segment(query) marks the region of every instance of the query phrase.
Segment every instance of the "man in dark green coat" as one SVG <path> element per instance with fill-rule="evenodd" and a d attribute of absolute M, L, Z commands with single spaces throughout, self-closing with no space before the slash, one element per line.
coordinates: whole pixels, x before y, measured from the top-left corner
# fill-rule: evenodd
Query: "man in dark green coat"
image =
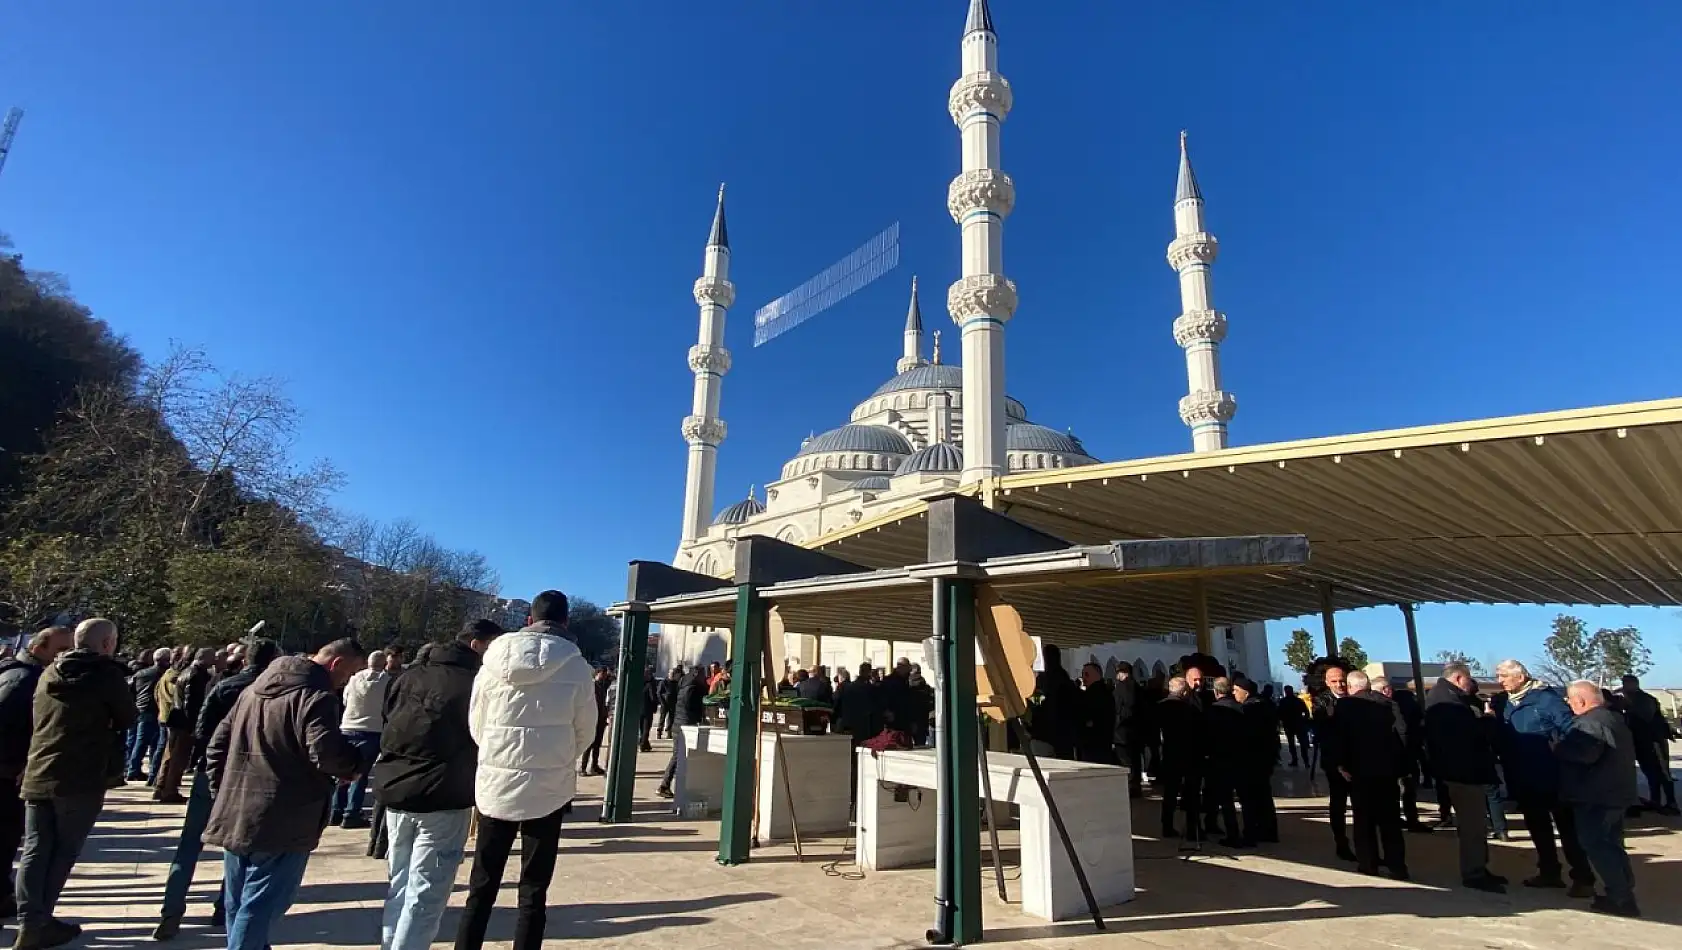
<path fill-rule="evenodd" d="M 112 657 L 117 641 L 116 624 L 96 617 L 82 622 L 74 632 L 74 647 L 59 656 L 43 674 L 34 698 L 35 731 L 18 792 L 26 807 L 24 844 L 16 877 L 20 922 L 14 950 L 44 950 L 64 944 L 80 933 L 79 927 L 56 920 L 52 912 L 102 807 L 107 790 L 123 785 L 124 735 L 137 718 L 125 668 Z"/>

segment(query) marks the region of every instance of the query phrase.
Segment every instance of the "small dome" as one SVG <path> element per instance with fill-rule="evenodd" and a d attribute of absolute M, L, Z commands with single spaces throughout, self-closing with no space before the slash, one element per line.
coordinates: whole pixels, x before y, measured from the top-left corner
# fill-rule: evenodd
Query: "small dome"
<path fill-rule="evenodd" d="M 809 439 L 801 447 L 799 455 L 810 455 L 831 452 L 865 452 L 887 454 L 906 455 L 912 453 L 912 447 L 905 437 L 893 429 L 882 426 L 859 424 L 847 424 Z"/>
<path fill-rule="evenodd" d="M 1047 427 L 1030 423 L 1013 423 L 1006 426 L 1006 449 L 1017 451 L 1050 452 L 1068 455 L 1090 456 L 1080 441 L 1071 434 L 1063 433 Z"/>
<path fill-rule="evenodd" d="M 956 473 L 963 470 L 963 457 L 961 449 L 952 443 L 934 443 L 912 454 L 902 462 L 896 472 L 896 476 L 918 473 Z"/>
<path fill-rule="evenodd" d="M 851 487 L 861 491 L 885 491 L 891 487 L 888 476 L 874 475 L 855 481 Z"/>
<path fill-rule="evenodd" d="M 713 521 L 712 525 L 727 525 L 742 524 L 765 511 L 766 505 L 750 495 L 750 497 L 737 502 L 722 510 Z"/>
<path fill-rule="evenodd" d="M 924 364 L 906 370 L 878 387 L 872 395 L 877 396 L 900 391 L 929 389 L 962 390 L 963 377 L 961 365 L 945 364 Z"/>

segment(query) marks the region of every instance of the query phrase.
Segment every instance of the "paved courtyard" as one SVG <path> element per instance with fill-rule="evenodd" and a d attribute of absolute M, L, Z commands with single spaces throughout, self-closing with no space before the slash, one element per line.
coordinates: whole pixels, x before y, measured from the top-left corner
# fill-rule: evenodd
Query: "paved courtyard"
<path fill-rule="evenodd" d="M 1284 770 L 1280 781 L 1283 843 L 1262 854 L 1234 854 L 1218 847 L 1184 857 L 1173 842 L 1136 838 L 1138 896 L 1132 903 L 1108 910 L 1108 933 L 1097 934 L 1089 922 L 1050 926 L 998 901 L 989 868 L 984 883 L 988 944 L 1018 947 L 1243 947 L 1301 950 L 1355 941 L 1374 947 L 1445 948 L 1658 947 L 1682 941 L 1682 822 L 1644 817 L 1630 831 L 1644 921 L 1597 916 L 1559 891 L 1488 896 L 1457 888 L 1452 834 L 1408 835 L 1413 884 L 1359 876 L 1332 856 L 1323 805 L 1299 770 Z M 807 841 L 804 863 L 787 847 L 762 849 L 748 866 L 725 869 L 714 864 L 718 823 L 676 821 L 651 794 L 666 752 L 641 756 L 636 823 L 617 827 L 596 824 L 602 780 L 588 780 L 567 831 L 550 894 L 549 941 L 589 941 L 602 947 L 723 948 L 877 948 L 918 946 L 933 917 L 932 872 L 926 869 L 860 875 L 844 837 Z M 115 791 L 58 913 L 87 927 L 78 947 L 148 945 L 183 807 L 153 805 L 142 787 Z M 386 880 L 383 863 L 365 857 L 366 832 L 329 829 L 309 868 L 298 902 L 274 934 L 276 947 L 377 947 Z M 209 848 L 195 880 L 188 925 L 171 945 L 189 950 L 222 945 L 222 935 L 203 925 L 220 871 L 219 852 Z M 1518 824 L 1516 842 L 1495 846 L 1495 870 L 1516 880 L 1533 872 L 1532 853 Z M 464 863 L 439 944 L 449 946 L 468 871 Z M 498 911 L 489 938 L 505 948 L 512 935 L 512 911 Z M 1158 803 L 1148 799 L 1136 809 L 1135 828 L 1155 829 Z M 1020 899 L 1013 854 L 1006 849 L 1010 899 Z"/>

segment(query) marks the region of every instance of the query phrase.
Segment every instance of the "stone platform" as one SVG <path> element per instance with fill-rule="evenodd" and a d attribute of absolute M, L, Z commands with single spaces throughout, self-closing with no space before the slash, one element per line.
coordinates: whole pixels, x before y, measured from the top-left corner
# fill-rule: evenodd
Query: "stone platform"
<path fill-rule="evenodd" d="M 1108 910 L 1108 933 L 1096 934 L 1088 921 L 1048 925 L 998 901 L 990 868 L 983 879 L 988 946 L 1014 947 L 1247 948 L 1285 950 L 1348 945 L 1426 950 L 1658 947 L 1682 940 L 1682 821 L 1646 818 L 1634 823 L 1629 838 L 1646 921 L 1608 919 L 1555 891 L 1484 895 L 1457 888 L 1452 834 L 1407 836 L 1413 884 L 1363 877 L 1333 857 L 1323 807 L 1299 769 L 1280 772 L 1282 844 L 1257 855 L 1218 848 L 1183 855 L 1173 842 L 1136 838 L 1138 894 L 1134 902 Z M 743 868 L 715 865 L 717 821 L 677 822 L 652 793 L 668 751 L 665 743 L 640 758 L 636 822 L 616 827 L 596 824 L 602 780 L 586 780 L 572 822 L 565 830 L 550 899 L 549 943 L 585 941 L 605 947 L 837 950 L 918 946 L 933 917 L 932 870 L 916 869 L 860 874 L 843 835 L 806 842 L 804 864 L 787 844 L 763 849 Z M 58 912 L 87 931 L 72 947 L 156 946 L 149 940 L 183 808 L 151 804 L 143 787 L 115 791 Z M 387 879 L 383 863 L 364 857 L 366 832 L 329 829 L 292 911 L 274 932 L 275 948 L 377 947 Z M 190 950 L 224 946 L 222 935 L 202 925 L 220 870 L 219 852 L 208 848 L 190 899 L 189 924 L 170 946 Z M 1535 862 L 1514 815 L 1518 841 L 1494 846 L 1496 870 L 1516 880 L 1532 872 Z M 465 862 L 437 946 L 450 946 L 468 872 Z M 1021 901 L 1013 833 L 1003 836 L 1010 901 Z M 507 947 L 512 935 L 513 911 L 498 910 L 487 946 Z M 1135 802 L 1134 828 L 1157 828 L 1159 802 Z M 0 936 L 8 946 L 14 931 L 9 923 Z M 511 886 L 502 893 L 505 908 L 514 898 Z"/>

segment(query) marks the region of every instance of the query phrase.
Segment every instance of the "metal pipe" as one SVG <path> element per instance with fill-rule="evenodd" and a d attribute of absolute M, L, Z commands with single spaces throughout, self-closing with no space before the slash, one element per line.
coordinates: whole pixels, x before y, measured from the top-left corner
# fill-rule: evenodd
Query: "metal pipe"
<path fill-rule="evenodd" d="M 953 939 L 954 917 L 952 872 L 955 864 L 955 852 L 950 825 L 952 807 L 963 807 L 963 803 L 951 801 L 954 791 L 950 773 L 951 766 L 948 698 L 949 648 L 947 603 L 951 583 L 946 579 L 933 579 L 931 612 L 935 650 L 935 680 L 936 702 L 935 732 L 937 765 L 936 890 L 936 924 L 924 934 L 930 944 L 950 944 Z"/>

